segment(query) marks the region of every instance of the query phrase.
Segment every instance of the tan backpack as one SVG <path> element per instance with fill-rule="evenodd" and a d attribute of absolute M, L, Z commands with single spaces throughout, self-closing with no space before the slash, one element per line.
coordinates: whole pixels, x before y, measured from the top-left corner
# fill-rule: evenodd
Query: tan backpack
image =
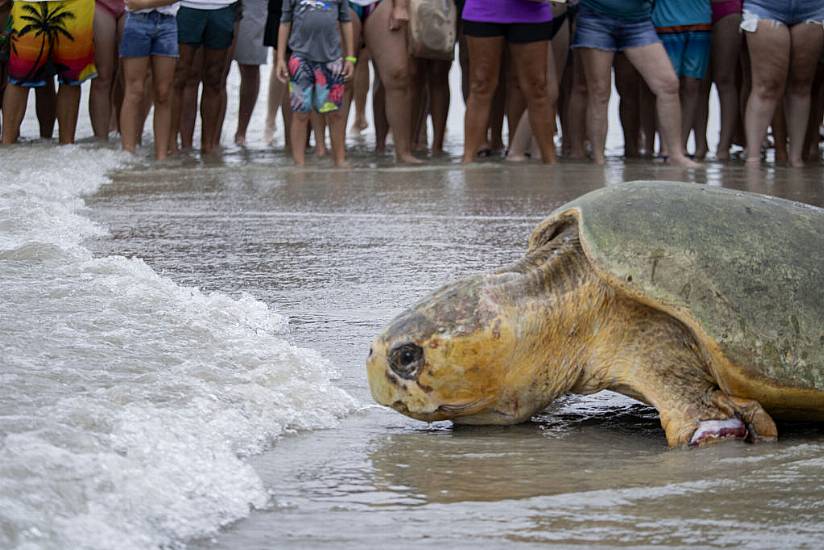
<path fill-rule="evenodd" d="M 453 0 L 409 0 L 410 16 L 408 28 L 408 45 L 410 56 L 427 59 L 454 59 L 454 46 L 457 36 L 456 26 L 457 20 L 457 9 Z"/>

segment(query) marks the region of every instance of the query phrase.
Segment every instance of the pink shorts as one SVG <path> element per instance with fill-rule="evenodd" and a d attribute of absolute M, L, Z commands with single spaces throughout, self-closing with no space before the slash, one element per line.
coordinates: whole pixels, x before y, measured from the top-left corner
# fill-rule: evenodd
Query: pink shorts
<path fill-rule="evenodd" d="M 741 14 L 743 7 L 743 0 L 723 0 L 725 1 L 711 3 L 712 9 L 712 23 L 714 24 L 727 15 L 736 14 Z"/>
<path fill-rule="evenodd" d="M 115 19 L 119 19 L 125 12 L 126 7 L 125 4 L 125 0 L 96 0 L 96 5 L 103 8 L 112 15 Z"/>

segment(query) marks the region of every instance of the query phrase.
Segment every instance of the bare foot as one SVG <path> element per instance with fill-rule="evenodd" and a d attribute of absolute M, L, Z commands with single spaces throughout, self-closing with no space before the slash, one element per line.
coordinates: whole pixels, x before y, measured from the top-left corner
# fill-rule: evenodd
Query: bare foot
<path fill-rule="evenodd" d="M 242 147 L 246 145 L 246 139 L 245 135 L 236 134 L 234 140 L 235 144 Z"/>
<path fill-rule="evenodd" d="M 670 156 L 667 161 L 667 163 L 674 166 L 678 166 L 684 168 L 693 169 L 700 168 L 701 164 L 683 155 L 678 156 Z"/>
<path fill-rule="evenodd" d="M 323 158 L 329 153 L 324 145 L 317 145 L 315 149 L 315 156 L 319 158 Z"/>
<path fill-rule="evenodd" d="M 397 154 L 397 162 L 405 164 L 421 164 L 424 162 L 410 153 L 408 154 Z"/>
<path fill-rule="evenodd" d="M 356 119 L 353 123 L 350 129 L 350 133 L 357 134 L 361 133 L 368 128 L 368 122 L 364 119 Z"/>
<path fill-rule="evenodd" d="M 805 164 L 803 160 L 799 158 L 797 159 L 790 159 L 789 162 L 789 166 L 793 167 L 794 168 L 803 168 Z"/>
<path fill-rule="evenodd" d="M 265 145 L 270 146 L 274 143 L 274 136 L 275 130 L 274 126 L 267 125 L 264 130 L 263 138 Z"/>
<path fill-rule="evenodd" d="M 521 154 L 514 154 L 510 153 L 505 157 L 505 161 L 518 163 L 522 162 L 526 162 L 528 159 L 527 155 Z"/>
<path fill-rule="evenodd" d="M 720 161 L 728 161 L 730 158 L 729 148 L 725 149 L 719 148 L 716 153 L 716 159 Z"/>
<path fill-rule="evenodd" d="M 788 154 L 786 148 L 776 147 L 775 152 L 775 163 L 786 163 L 788 160 Z"/>
<path fill-rule="evenodd" d="M 351 164 L 347 161 L 346 160 L 343 160 L 339 161 L 335 161 L 334 163 L 334 167 L 340 169 L 346 169 L 351 168 Z"/>

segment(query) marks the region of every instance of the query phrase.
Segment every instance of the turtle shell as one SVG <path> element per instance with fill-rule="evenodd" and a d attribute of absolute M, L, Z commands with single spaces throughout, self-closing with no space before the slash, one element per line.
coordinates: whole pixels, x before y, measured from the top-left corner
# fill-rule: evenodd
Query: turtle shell
<path fill-rule="evenodd" d="M 732 394 L 756 399 L 772 410 L 824 409 L 824 209 L 767 196 L 694 184 L 653 181 L 641 181 L 609 186 L 587 194 L 559 208 L 535 230 L 530 239 L 530 249 L 550 240 L 559 228 L 577 220 L 582 247 L 595 271 L 610 285 L 651 306 L 666 311 L 687 325 L 711 357 L 711 367 L 721 388 Z"/>

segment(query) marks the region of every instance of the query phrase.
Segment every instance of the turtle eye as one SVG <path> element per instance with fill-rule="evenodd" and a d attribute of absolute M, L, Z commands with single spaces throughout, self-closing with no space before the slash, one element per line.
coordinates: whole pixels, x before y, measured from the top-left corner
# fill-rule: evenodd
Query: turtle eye
<path fill-rule="evenodd" d="M 393 347 L 389 353 L 389 365 L 392 371 L 402 378 L 409 379 L 414 379 L 423 362 L 423 357 L 424 353 L 421 347 L 412 343 L 407 343 Z"/>

